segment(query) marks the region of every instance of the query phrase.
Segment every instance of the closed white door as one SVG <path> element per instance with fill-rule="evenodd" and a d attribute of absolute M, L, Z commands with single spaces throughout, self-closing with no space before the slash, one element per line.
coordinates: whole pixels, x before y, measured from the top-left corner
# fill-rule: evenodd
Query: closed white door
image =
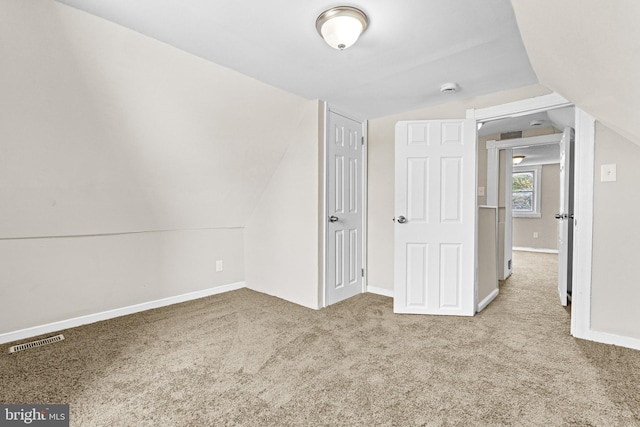
<path fill-rule="evenodd" d="M 362 183 L 363 143 L 363 124 L 333 112 L 329 112 L 327 135 L 327 169 L 328 173 L 327 192 L 327 237 L 326 306 L 363 292 L 363 265 L 362 206 L 363 202 Z"/>
<path fill-rule="evenodd" d="M 396 124 L 395 145 L 394 312 L 399 313 L 459 315 L 474 316 L 476 307 L 475 296 L 476 245 L 475 241 L 476 207 L 476 132 L 474 120 L 400 121 Z"/>
<path fill-rule="evenodd" d="M 568 297 L 571 293 L 572 283 L 573 241 L 573 189 L 574 185 L 573 180 L 573 146 L 574 138 L 572 128 L 565 128 L 560 143 L 560 190 L 559 213 L 555 215 L 558 222 L 558 250 L 559 254 L 558 265 L 558 290 L 561 304 L 565 307 L 568 303 Z"/>

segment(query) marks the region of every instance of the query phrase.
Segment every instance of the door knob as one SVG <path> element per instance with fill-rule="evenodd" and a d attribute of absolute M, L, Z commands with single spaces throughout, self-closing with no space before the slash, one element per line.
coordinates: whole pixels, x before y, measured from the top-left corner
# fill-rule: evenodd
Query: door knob
<path fill-rule="evenodd" d="M 332 216 L 329 217 L 329 221 L 332 223 L 336 222 L 340 219 L 337 217 L 332 215 Z"/>
<path fill-rule="evenodd" d="M 563 220 L 563 215 L 558 213 L 559 214 L 555 214 L 555 219 L 561 220 L 562 218 Z"/>
<path fill-rule="evenodd" d="M 401 224 L 403 224 L 407 222 L 407 220 L 404 216 L 400 216 L 397 218 L 397 222 Z"/>

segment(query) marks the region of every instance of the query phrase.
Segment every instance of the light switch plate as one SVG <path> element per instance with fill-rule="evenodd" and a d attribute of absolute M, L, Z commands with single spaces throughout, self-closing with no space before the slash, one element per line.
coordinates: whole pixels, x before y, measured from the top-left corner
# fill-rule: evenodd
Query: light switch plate
<path fill-rule="evenodd" d="M 478 196 L 485 196 L 485 187 L 478 187 Z"/>
<path fill-rule="evenodd" d="M 221 260 L 217 260 L 216 263 L 216 272 L 220 272 L 223 271 L 223 261 Z"/>
<path fill-rule="evenodd" d="M 616 164 L 603 164 L 605 165 L 601 165 L 601 182 L 615 182 L 617 179 L 616 168 Z"/>

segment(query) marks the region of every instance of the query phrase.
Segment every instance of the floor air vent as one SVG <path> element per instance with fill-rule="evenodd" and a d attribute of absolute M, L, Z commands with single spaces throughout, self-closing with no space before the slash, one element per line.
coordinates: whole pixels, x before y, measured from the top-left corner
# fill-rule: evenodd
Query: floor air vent
<path fill-rule="evenodd" d="M 30 349 L 57 342 L 65 339 L 63 335 L 60 334 L 55 336 L 39 340 L 10 347 L 9 353 L 13 353 Z"/>

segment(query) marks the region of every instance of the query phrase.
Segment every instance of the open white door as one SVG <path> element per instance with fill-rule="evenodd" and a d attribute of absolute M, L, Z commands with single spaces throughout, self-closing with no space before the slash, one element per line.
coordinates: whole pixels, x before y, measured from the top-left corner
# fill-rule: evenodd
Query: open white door
<path fill-rule="evenodd" d="M 475 297 L 476 245 L 475 241 L 476 207 L 476 135 L 475 120 L 399 121 L 396 126 L 395 174 L 394 313 L 460 315 L 474 316 L 476 307 Z"/>
<path fill-rule="evenodd" d="M 362 278 L 363 272 L 363 195 L 362 191 L 363 168 L 363 124 L 329 110 L 328 119 L 327 142 L 327 249 L 326 292 L 325 298 L 326 306 L 363 292 Z"/>
<path fill-rule="evenodd" d="M 558 220 L 558 250 L 559 254 L 558 263 L 558 290 L 561 303 L 565 307 L 568 303 L 568 295 L 571 295 L 572 281 L 573 245 L 574 202 L 573 191 L 573 145 L 574 141 L 573 130 L 570 128 L 565 128 L 560 143 L 560 194 L 559 213 L 555 215 Z"/>

